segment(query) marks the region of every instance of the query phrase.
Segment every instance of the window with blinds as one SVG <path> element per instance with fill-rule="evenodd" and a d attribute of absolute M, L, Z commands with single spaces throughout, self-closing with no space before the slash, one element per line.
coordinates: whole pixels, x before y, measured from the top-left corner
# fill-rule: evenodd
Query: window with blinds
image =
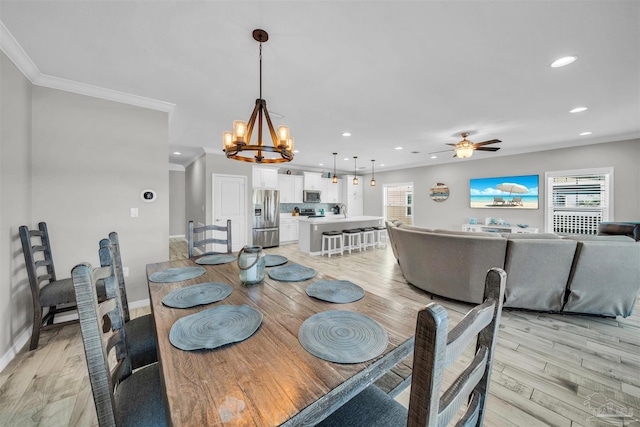
<path fill-rule="evenodd" d="M 613 218 L 613 168 L 602 168 L 600 169 L 550 172 L 546 173 L 547 186 L 546 190 L 547 208 L 545 217 L 546 231 L 561 234 L 582 234 L 593 235 L 597 234 L 599 222 L 608 221 Z"/>

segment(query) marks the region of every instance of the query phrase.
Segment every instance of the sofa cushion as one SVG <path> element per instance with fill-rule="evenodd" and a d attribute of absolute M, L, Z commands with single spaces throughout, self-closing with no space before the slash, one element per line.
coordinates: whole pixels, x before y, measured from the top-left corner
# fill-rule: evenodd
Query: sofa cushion
<path fill-rule="evenodd" d="M 395 243 L 401 270 L 406 280 L 413 285 L 430 293 L 470 303 L 479 303 L 483 301 L 484 284 L 487 272 L 492 267 L 503 268 L 507 241 L 499 237 L 475 236 L 465 233 L 454 235 L 415 231 L 391 226 L 392 239 Z"/>
<path fill-rule="evenodd" d="M 502 238 L 501 233 L 493 232 L 472 232 L 453 230 L 435 229 L 432 233 L 443 234 L 463 236 L 477 236 L 495 238 Z"/>
<path fill-rule="evenodd" d="M 624 235 L 571 235 L 569 236 L 563 236 L 564 239 L 567 239 L 579 241 L 604 241 L 602 242 L 612 241 L 635 242 L 634 238 Z"/>
<path fill-rule="evenodd" d="M 411 225 L 402 223 L 398 225 L 399 228 L 416 231 L 423 232 L 428 232 L 432 231 L 432 230 L 425 228 Z"/>
<path fill-rule="evenodd" d="M 585 240 L 578 243 L 578 247 L 568 286 L 568 296 L 563 311 L 627 317 L 632 313 L 640 288 L 640 245 L 634 242 L 614 241 L 597 241 Z"/>
<path fill-rule="evenodd" d="M 561 311 L 563 303 L 566 287 L 575 253 L 577 242 L 571 240 L 555 239 L 514 239 L 508 241 L 505 265 L 504 269 L 507 273 L 507 278 L 504 307 L 521 308 L 544 311 Z"/>
<path fill-rule="evenodd" d="M 517 239 L 562 239 L 562 236 L 557 235 L 552 233 L 502 233 L 502 236 L 508 239 L 514 240 Z"/>

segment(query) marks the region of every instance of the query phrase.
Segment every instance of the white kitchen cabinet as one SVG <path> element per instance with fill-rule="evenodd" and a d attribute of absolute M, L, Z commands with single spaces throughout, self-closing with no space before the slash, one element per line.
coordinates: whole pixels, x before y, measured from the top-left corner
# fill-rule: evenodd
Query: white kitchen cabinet
<path fill-rule="evenodd" d="M 252 180 L 253 188 L 266 189 L 271 189 L 278 190 L 278 169 L 276 168 L 257 166 L 252 167 Z"/>
<path fill-rule="evenodd" d="M 317 172 L 304 172 L 304 190 L 309 190 L 322 191 L 322 182 L 321 173 Z"/>
<path fill-rule="evenodd" d="M 280 218 L 280 244 L 293 243 L 298 241 L 299 237 L 299 224 L 298 219 L 288 218 Z"/>
<path fill-rule="evenodd" d="M 338 183 L 334 184 L 331 178 L 322 178 L 322 192 L 321 199 L 322 203 L 342 203 L 342 192 L 343 180 L 339 178 Z"/>
<path fill-rule="evenodd" d="M 303 203 L 303 184 L 304 178 L 300 175 L 279 175 L 278 180 L 278 187 L 280 191 L 280 203 Z"/>
<path fill-rule="evenodd" d="M 359 183 L 358 185 L 353 185 L 353 175 L 347 175 L 344 179 L 342 202 L 347 208 L 347 212 L 348 216 L 363 216 L 363 183 L 365 182 L 364 177 L 358 177 Z"/>

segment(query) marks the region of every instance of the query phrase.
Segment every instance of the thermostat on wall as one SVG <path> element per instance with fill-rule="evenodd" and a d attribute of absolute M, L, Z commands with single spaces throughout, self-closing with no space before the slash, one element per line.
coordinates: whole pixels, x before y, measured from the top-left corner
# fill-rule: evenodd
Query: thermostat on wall
<path fill-rule="evenodd" d="M 152 202 L 156 200 L 157 196 L 155 191 L 150 189 L 146 189 L 141 192 L 141 199 L 146 202 Z"/>

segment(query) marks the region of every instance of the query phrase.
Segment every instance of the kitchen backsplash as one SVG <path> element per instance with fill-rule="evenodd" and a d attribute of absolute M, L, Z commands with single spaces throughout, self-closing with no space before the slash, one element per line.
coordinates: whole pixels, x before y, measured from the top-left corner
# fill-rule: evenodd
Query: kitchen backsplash
<path fill-rule="evenodd" d="M 314 209 L 319 212 L 321 208 L 324 209 L 326 213 L 330 213 L 332 208 L 337 205 L 334 202 L 333 204 L 327 203 L 280 203 L 280 213 L 292 213 L 295 207 L 297 207 L 300 209 Z"/>

